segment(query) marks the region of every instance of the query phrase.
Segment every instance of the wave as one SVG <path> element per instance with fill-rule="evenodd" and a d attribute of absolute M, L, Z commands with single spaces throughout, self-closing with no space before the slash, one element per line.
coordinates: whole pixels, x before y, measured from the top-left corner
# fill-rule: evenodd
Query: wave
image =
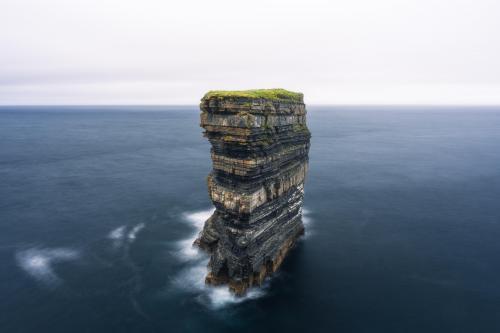
<path fill-rule="evenodd" d="M 251 288 L 247 291 L 246 295 L 242 297 L 238 297 L 231 293 L 227 286 L 209 286 L 205 284 L 205 278 L 207 271 L 208 259 L 205 258 L 194 264 L 179 273 L 174 280 L 174 284 L 176 287 L 189 292 L 195 292 L 197 301 L 204 305 L 215 310 L 223 308 L 233 304 L 237 304 L 264 296 L 268 287 L 268 283 L 265 283 L 261 288 Z"/>
<path fill-rule="evenodd" d="M 131 229 L 131 230 L 128 234 L 128 239 L 131 241 L 135 240 L 137 235 L 145 226 L 145 224 L 143 223 L 139 223 Z"/>
<path fill-rule="evenodd" d="M 188 213 L 184 213 L 183 216 L 186 221 L 190 222 L 190 224 L 196 228 L 198 233 L 202 229 L 206 220 L 215 212 L 215 208 L 212 208 L 212 209 L 195 212 Z"/>
<path fill-rule="evenodd" d="M 195 246 L 192 245 L 196 239 L 203 228 L 205 222 L 213 213 L 216 209 L 210 209 L 208 210 L 183 214 L 183 219 L 191 225 L 193 232 L 188 238 L 181 240 L 177 242 L 177 258 L 183 261 L 201 260 L 204 256 L 204 253 Z"/>
<path fill-rule="evenodd" d="M 135 240 L 139 232 L 145 227 L 145 223 L 140 223 L 131 228 L 124 225 L 118 227 L 112 230 L 108 234 L 108 238 L 112 240 L 114 247 L 121 247 L 127 239 L 130 244 Z"/>
<path fill-rule="evenodd" d="M 229 290 L 227 286 L 206 286 L 205 279 L 209 258 L 207 254 L 196 247 L 192 245 L 201 231 L 205 222 L 213 213 L 215 209 L 206 210 L 183 214 L 183 219 L 193 227 L 193 233 L 187 238 L 177 242 L 177 249 L 176 253 L 179 260 L 188 264 L 173 280 L 173 286 L 184 291 L 196 293 L 196 300 L 212 309 L 220 309 L 225 307 L 261 297 L 265 295 L 269 283 L 265 283 L 262 287 L 249 289 L 246 295 L 242 297 L 234 296 Z"/>
<path fill-rule="evenodd" d="M 119 227 L 118 227 L 109 232 L 108 237 L 108 238 L 112 240 L 113 246 L 116 250 L 116 248 L 120 248 L 122 246 L 125 235 L 126 230 L 126 226 L 124 225 Z"/>
<path fill-rule="evenodd" d="M 313 221 L 311 217 L 310 218 L 310 213 L 311 213 L 307 208 L 303 208 L 302 211 L 302 220 L 305 230 L 304 239 L 306 239 L 313 235 L 314 233 L 312 226 L 313 225 Z"/>
<path fill-rule="evenodd" d="M 108 238 L 115 240 L 119 240 L 124 238 L 126 226 L 121 226 L 117 228 L 112 230 L 108 235 Z"/>
<path fill-rule="evenodd" d="M 16 259 L 19 266 L 22 269 L 36 280 L 48 287 L 55 287 L 64 281 L 56 274 L 53 268 L 54 265 L 61 262 L 70 261 L 79 258 L 79 252 L 75 250 L 67 248 L 55 248 L 51 249 L 45 248 L 31 248 L 16 253 Z"/>

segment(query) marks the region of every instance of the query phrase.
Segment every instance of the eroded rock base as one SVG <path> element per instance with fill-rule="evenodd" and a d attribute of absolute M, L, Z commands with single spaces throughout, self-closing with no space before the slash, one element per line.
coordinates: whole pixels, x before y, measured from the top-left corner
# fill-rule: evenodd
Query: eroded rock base
<path fill-rule="evenodd" d="M 265 278 L 270 276 L 278 270 L 288 253 L 294 246 L 299 237 L 304 234 L 304 227 L 298 233 L 285 241 L 274 259 L 268 261 L 264 264 L 261 265 L 258 271 L 253 272 L 243 279 L 233 280 L 226 274 L 216 275 L 212 272 L 209 272 L 205 279 L 205 283 L 213 286 L 227 284 L 231 292 L 238 296 L 242 296 L 246 294 L 247 289 L 256 286 L 261 286 L 265 279 Z"/>

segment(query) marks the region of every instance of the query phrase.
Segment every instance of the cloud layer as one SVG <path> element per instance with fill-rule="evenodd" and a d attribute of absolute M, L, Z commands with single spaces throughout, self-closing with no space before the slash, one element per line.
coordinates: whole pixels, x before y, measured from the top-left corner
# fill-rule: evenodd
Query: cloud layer
<path fill-rule="evenodd" d="M 281 87 L 303 91 L 309 103 L 378 104 L 500 104 L 500 45 L 495 42 L 500 26 L 498 18 L 500 2 L 488 0 L 443 0 L 438 2 L 429 0 L 353 0 L 349 1 L 305 0 L 274 1 L 266 0 L 245 1 L 215 0 L 153 1 L 83 0 L 6 0 L 0 7 L 0 104 L 195 104 L 207 89 L 241 89 L 257 87 Z"/>

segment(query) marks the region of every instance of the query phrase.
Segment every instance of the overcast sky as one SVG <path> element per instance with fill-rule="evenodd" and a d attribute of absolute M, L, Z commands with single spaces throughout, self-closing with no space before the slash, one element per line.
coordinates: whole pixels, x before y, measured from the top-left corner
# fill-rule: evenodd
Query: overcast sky
<path fill-rule="evenodd" d="M 196 104 L 206 91 L 214 89 L 283 88 L 304 92 L 307 104 L 500 104 L 500 0 L 494 0 L 254 0 L 248 1 L 220 0 L 1 0 L 0 5 L 0 104 Z"/>

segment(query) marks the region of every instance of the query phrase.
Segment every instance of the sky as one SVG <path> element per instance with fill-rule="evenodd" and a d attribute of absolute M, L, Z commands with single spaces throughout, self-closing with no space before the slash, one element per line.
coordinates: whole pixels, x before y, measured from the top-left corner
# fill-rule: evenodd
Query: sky
<path fill-rule="evenodd" d="M 197 104 L 206 91 L 220 89 L 283 88 L 304 93 L 307 104 L 463 104 L 500 105 L 500 1 L 495 0 L 227 0 L 0 0 L 0 104 Z"/>

